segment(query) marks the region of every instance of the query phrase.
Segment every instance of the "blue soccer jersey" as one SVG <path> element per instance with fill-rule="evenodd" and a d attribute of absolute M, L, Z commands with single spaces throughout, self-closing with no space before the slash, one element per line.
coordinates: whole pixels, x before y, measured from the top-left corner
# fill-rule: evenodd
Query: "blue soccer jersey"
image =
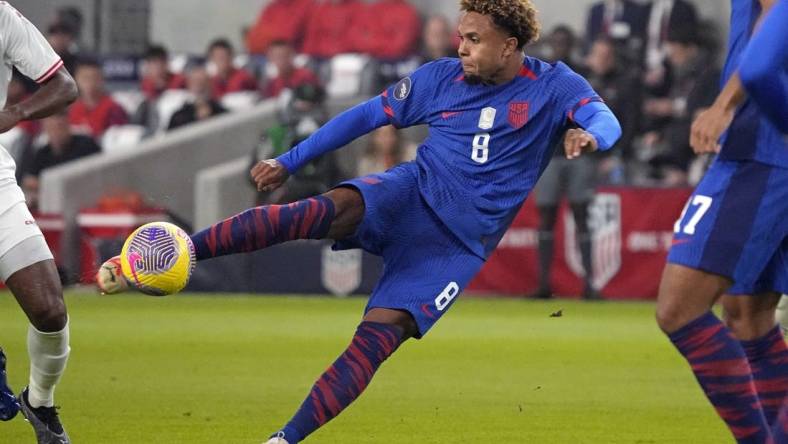
<path fill-rule="evenodd" d="M 748 99 L 737 111 L 733 121 L 728 131 L 721 140 L 722 148 L 719 158 L 726 160 L 753 160 L 784 168 L 788 167 L 788 144 L 779 130 L 764 114 L 754 101 Z M 724 86 L 740 67 L 742 56 L 750 40 L 756 22 L 761 12 L 760 2 L 756 0 L 732 0 L 732 9 L 727 61 L 724 69 L 722 81 Z"/>
<path fill-rule="evenodd" d="M 496 246 L 552 156 L 552 151 L 578 109 L 589 103 L 601 100 L 585 80 L 562 63 L 550 64 L 526 56 L 520 74 L 514 80 L 502 85 L 470 84 L 464 81 L 461 63 L 458 59 L 442 59 L 425 65 L 384 92 L 382 102 L 386 114 L 395 126 L 404 127 L 421 124 L 429 124 L 429 135 L 419 148 L 416 162 L 419 168 L 418 183 L 421 195 L 441 220 L 478 256 L 487 257 Z"/>

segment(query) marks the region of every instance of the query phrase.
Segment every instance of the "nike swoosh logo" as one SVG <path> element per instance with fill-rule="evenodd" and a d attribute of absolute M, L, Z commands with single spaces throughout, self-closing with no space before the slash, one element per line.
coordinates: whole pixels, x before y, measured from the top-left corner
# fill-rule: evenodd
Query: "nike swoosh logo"
<path fill-rule="evenodd" d="M 447 119 L 452 116 L 460 114 L 462 112 L 443 112 L 441 115 L 443 119 Z"/>
<path fill-rule="evenodd" d="M 691 241 L 691 239 L 674 239 L 671 244 L 671 246 L 675 246 L 687 243 Z"/>

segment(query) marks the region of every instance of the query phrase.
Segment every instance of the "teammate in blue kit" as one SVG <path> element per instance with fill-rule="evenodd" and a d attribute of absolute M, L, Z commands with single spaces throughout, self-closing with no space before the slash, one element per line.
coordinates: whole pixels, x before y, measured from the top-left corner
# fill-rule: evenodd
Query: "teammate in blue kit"
<path fill-rule="evenodd" d="M 425 65 L 380 95 L 337 116 L 305 141 L 277 159 L 261 161 L 250 171 L 260 191 L 275 189 L 307 162 L 379 127 L 392 123 L 396 128 L 428 123 L 431 132 L 419 149 L 417 159 L 382 173 L 344 182 L 323 195 L 286 205 L 273 205 L 250 209 L 192 236 L 198 260 L 256 250 L 293 239 L 336 239 L 336 248 L 362 248 L 384 258 L 384 272 L 370 298 L 362 320 L 348 348 L 318 380 L 293 418 L 268 441 L 273 444 L 296 444 L 337 415 L 361 394 L 381 364 L 409 337 L 421 338 L 451 305 L 497 245 L 552 156 L 551 150 L 563 136 L 566 156 L 573 159 L 587 152 L 611 148 L 622 132 L 616 118 L 584 79 L 560 62 L 552 65 L 524 55 L 523 47 L 537 38 L 539 27 L 531 0 L 462 0 L 459 59 L 442 59 Z"/>
<path fill-rule="evenodd" d="M 733 0 L 729 52 L 723 79 L 725 86 L 713 105 L 697 117 L 692 129 L 691 144 L 697 153 L 718 152 L 718 157 L 691 197 L 675 226 L 675 236 L 661 284 L 657 310 L 658 323 L 689 363 L 702 388 L 739 443 L 788 443 L 788 411 L 779 412 L 788 392 L 788 348 L 773 315 L 781 293 L 788 292 L 788 144 L 778 126 L 785 117 L 785 67 L 785 38 L 786 14 L 783 0 L 760 30 L 757 23 L 773 5 L 773 0 Z M 711 307 L 722 295 L 727 326 L 712 314 Z M 754 50 L 763 51 L 775 60 L 764 62 Z M 774 66 L 777 72 L 764 74 L 764 66 Z M 742 80 L 753 95 L 748 99 Z"/>

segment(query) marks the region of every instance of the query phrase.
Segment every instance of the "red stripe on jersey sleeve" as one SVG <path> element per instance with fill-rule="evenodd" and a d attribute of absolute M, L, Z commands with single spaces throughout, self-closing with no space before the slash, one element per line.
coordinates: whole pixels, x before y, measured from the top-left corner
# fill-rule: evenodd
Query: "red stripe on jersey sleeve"
<path fill-rule="evenodd" d="M 35 79 L 35 83 L 42 83 L 49 79 L 59 68 L 63 66 L 63 62 L 62 59 L 58 59 L 44 74 L 37 79 Z"/>

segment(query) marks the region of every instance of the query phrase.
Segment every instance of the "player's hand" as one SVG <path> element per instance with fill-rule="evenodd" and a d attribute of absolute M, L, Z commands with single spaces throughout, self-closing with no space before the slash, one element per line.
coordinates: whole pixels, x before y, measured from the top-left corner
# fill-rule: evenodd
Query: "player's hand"
<path fill-rule="evenodd" d="M 721 148 L 719 143 L 719 139 L 724 131 L 730 126 L 734 116 L 734 110 L 719 106 L 714 105 L 706 110 L 699 113 L 692 125 L 690 137 L 690 144 L 696 154 L 713 153 L 718 153 Z"/>
<path fill-rule="evenodd" d="M 592 152 L 598 150 L 598 144 L 596 138 L 590 133 L 581 129 L 569 129 L 566 134 L 564 140 L 564 148 L 567 159 L 575 159 L 585 152 Z"/>
<path fill-rule="evenodd" d="M 0 133 L 4 133 L 15 127 L 23 118 L 22 114 L 17 107 L 12 106 L 0 111 Z"/>
<path fill-rule="evenodd" d="M 274 159 L 259 161 L 251 170 L 250 174 L 257 187 L 257 191 L 271 191 L 281 186 L 288 179 L 289 174 L 286 168 L 278 161 Z"/>

